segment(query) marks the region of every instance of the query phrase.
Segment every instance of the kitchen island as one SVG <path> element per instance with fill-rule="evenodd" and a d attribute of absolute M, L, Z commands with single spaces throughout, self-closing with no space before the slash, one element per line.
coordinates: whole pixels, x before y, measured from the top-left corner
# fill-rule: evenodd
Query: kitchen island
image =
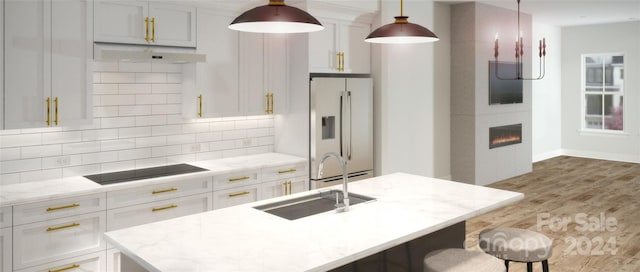
<path fill-rule="evenodd" d="M 291 271 L 325 271 L 341 267 L 365 258 L 454 226 L 463 226 L 465 220 L 523 199 L 524 195 L 519 193 L 406 174 L 398 173 L 350 183 L 350 192 L 373 197 L 376 201 L 352 205 L 350 211 L 342 213 L 331 211 L 293 220 L 289 220 L 252 208 L 265 204 L 317 192 L 316 190 L 178 218 L 105 233 L 106 239 L 125 255 L 122 271 Z M 461 248 L 465 236 L 463 232 L 454 238 Z M 421 263 L 414 263 L 414 270 L 421 270 Z"/>

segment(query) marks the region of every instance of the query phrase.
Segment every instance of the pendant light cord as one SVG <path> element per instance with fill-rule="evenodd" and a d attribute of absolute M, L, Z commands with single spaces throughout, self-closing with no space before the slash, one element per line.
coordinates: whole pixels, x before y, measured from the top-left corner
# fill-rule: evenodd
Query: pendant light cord
<path fill-rule="evenodd" d="M 403 13 L 403 0 L 400 0 L 400 16 L 404 16 Z"/>

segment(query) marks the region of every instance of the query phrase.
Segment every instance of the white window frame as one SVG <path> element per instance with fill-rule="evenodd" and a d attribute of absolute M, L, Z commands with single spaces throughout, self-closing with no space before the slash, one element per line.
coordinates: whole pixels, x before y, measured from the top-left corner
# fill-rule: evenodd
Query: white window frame
<path fill-rule="evenodd" d="M 626 85 L 624 82 L 619 94 L 623 97 L 623 129 L 621 130 L 616 130 L 606 129 L 604 122 L 605 114 L 604 106 L 605 108 L 604 98 L 602 103 L 603 109 L 602 108 L 603 124 L 601 129 L 587 128 L 586 119 L 586 101 L 587 89 L 585 76 L 586 66 L 585 59 L 588 57 L 622 56 L 626 62 L 626 55 L 623 53 L 590 53 L 590 54 L 581 54 L 581 86 L 580 97 L 581 105 L 580 109 L 581 129 L 582 132 L 592 133 L 613 134 L 626 134 L 627 124 L 626 112 L 628 112 L 627 105 L 627 99 L 624 99 L 626 95 Z M 603 69 L 603 85 L 604 85 L 606 74 L 605 69 Z M 623 62 L 622 71 L 626 70 L 626 63 Z M 623 73 L 623 80 L 625 79 Z M 607 93 L 605 92 L 603 96 Z"/>

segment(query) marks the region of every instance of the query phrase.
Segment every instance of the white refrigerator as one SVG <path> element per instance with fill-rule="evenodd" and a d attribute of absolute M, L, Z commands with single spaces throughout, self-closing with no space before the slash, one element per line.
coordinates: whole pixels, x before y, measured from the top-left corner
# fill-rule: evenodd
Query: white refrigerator
<path fill-rule="evenodd" d="M 333 152 L 339 155 L 346 161 L 349 181 L 353 181 L 373 177 L 373 85 L 372 80 L 368 74 L 311 74 L 310 83 L 310 179 L 312 188 L 319 188 L 337 184 L 342 182 L 342 172 L 338 160 L 329 158 L 325 161 L 322 178 L 318 179 L 318 166 L 324 154 L 328 152 Z"/>

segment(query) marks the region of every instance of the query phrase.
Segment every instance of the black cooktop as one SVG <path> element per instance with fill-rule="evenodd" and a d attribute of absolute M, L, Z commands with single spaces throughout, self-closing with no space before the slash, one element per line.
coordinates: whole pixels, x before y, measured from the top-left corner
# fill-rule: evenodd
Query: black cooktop
<path fill-rule="evenodd" d="M 171 165 L 156 167 L 124 171 L 115 172 L 83 176 L 101 185 L 105 185 L 151 178 L 183 174 L 195 172 L 206 171 L 206 169 L 186 164 L 174 164 L 176 165 Z"/>

